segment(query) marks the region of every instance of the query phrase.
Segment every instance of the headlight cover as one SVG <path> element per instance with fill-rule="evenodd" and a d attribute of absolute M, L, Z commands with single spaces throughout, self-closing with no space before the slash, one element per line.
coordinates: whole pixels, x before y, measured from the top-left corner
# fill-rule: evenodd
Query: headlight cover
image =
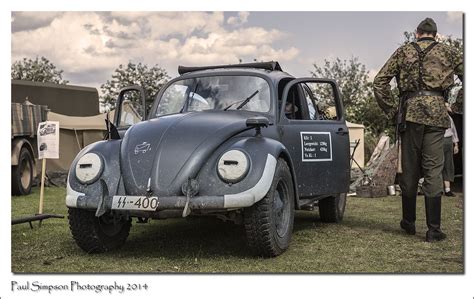
<path fill-rule="evenodd" d="M 98 155 L 94 153 L 87 153 L 80 158 L 77 163 L 75 169 L 76 178 L 83 184 L 88 184 L 92 183 L 98 179 L 101 174 L 103 170 L 103 165 L 102 158 Z"/>
<path fill-rule="evenodd" d="M 246 154 L 239 150 L 231 150 L 224 153 L 220 158 L 218 162 L 217 168 L 219 177 L 225 182 L 230 183 L 236 183 L 240 181 L 247 175 L 249 168 L 249 160 Z"/>

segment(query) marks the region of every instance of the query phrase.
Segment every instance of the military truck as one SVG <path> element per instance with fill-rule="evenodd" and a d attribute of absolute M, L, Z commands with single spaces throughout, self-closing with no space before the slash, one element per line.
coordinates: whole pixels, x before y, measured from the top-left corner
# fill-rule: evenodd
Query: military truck
<path fill-rule="evenodd" d="M 13 195 L 26 195 L 30 193 L 33 181 L 37 174 L 36 167 L 36 160 L 38 155 L 36 138 L 38 125 L 41 122 L 46 121 L 48 109 L 46 105 L 34 105 L 26 101 L 23 103 L 11 103 L 11 160 L 12 172 L 11 170 L 12 192 Z"/>
<path fill-rule="evenodd" d="M 37 172 L 36 166 L 37 150 L 36 138 L 38 123 L 47 120 L 47 110 L 64 115 L 81 117 L 94 116 L 99 113 L 99 102 L 97 89 L 89 87 L 30 81 L 24 80 L 11 80 L 11 108 L 12 130 L 11 134 L 12 144 L 11 158 L 12 172 L 12 195 L 25 195 L 30 193 L 31 187 Z M 47 134 L 51 133 L 49 127 L 45 127 L 39 134 Z"/>

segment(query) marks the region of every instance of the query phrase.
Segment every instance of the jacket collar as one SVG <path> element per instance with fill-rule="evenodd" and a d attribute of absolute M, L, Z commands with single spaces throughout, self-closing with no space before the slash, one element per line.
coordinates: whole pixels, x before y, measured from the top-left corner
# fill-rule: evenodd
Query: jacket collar
<path fill-rule="evenodd" d="M 435 38 L 431 37 L 423 37 L 416 40 L 419 42 L 422 41 L 435 41 Z"/>

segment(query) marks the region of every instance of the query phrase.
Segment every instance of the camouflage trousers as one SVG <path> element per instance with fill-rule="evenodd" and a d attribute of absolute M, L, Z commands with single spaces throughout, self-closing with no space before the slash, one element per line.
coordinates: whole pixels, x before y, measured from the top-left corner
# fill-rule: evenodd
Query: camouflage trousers
<path fill-rule="evenodd" d="M 416 198 L 419 178 L 424 177 L 422 189 L 426 197 L 433 197 L 440 196 L 443 190 L 442 173 L 444 162 L 444 153 L 443 149 L 445 128 L 431 126 L 409 122 L 406 122 L 406 129 L 401 135 L 402 167 L 402 173 L 400 177 L 400 186 L 403 196 L 413 199 Z"/>

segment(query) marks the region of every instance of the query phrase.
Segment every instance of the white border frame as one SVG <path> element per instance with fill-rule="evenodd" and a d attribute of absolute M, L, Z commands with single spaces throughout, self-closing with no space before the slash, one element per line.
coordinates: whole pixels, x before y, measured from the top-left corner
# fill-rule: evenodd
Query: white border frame
<path fill-rule="evenodd" d="M 333 161 L 332 148 L 332 139 L 331 132 L 315 132 L 303 131 L 305 132 L 300 132 L 300 139 L 302 156 L 302 162 L 316 162 Z M 303 134 L 312 134 L 327 135 L 329 136 L 330 152 L 330 158 L 328 159 L 305 159 L 304 156 L 303 138 Z"/>

